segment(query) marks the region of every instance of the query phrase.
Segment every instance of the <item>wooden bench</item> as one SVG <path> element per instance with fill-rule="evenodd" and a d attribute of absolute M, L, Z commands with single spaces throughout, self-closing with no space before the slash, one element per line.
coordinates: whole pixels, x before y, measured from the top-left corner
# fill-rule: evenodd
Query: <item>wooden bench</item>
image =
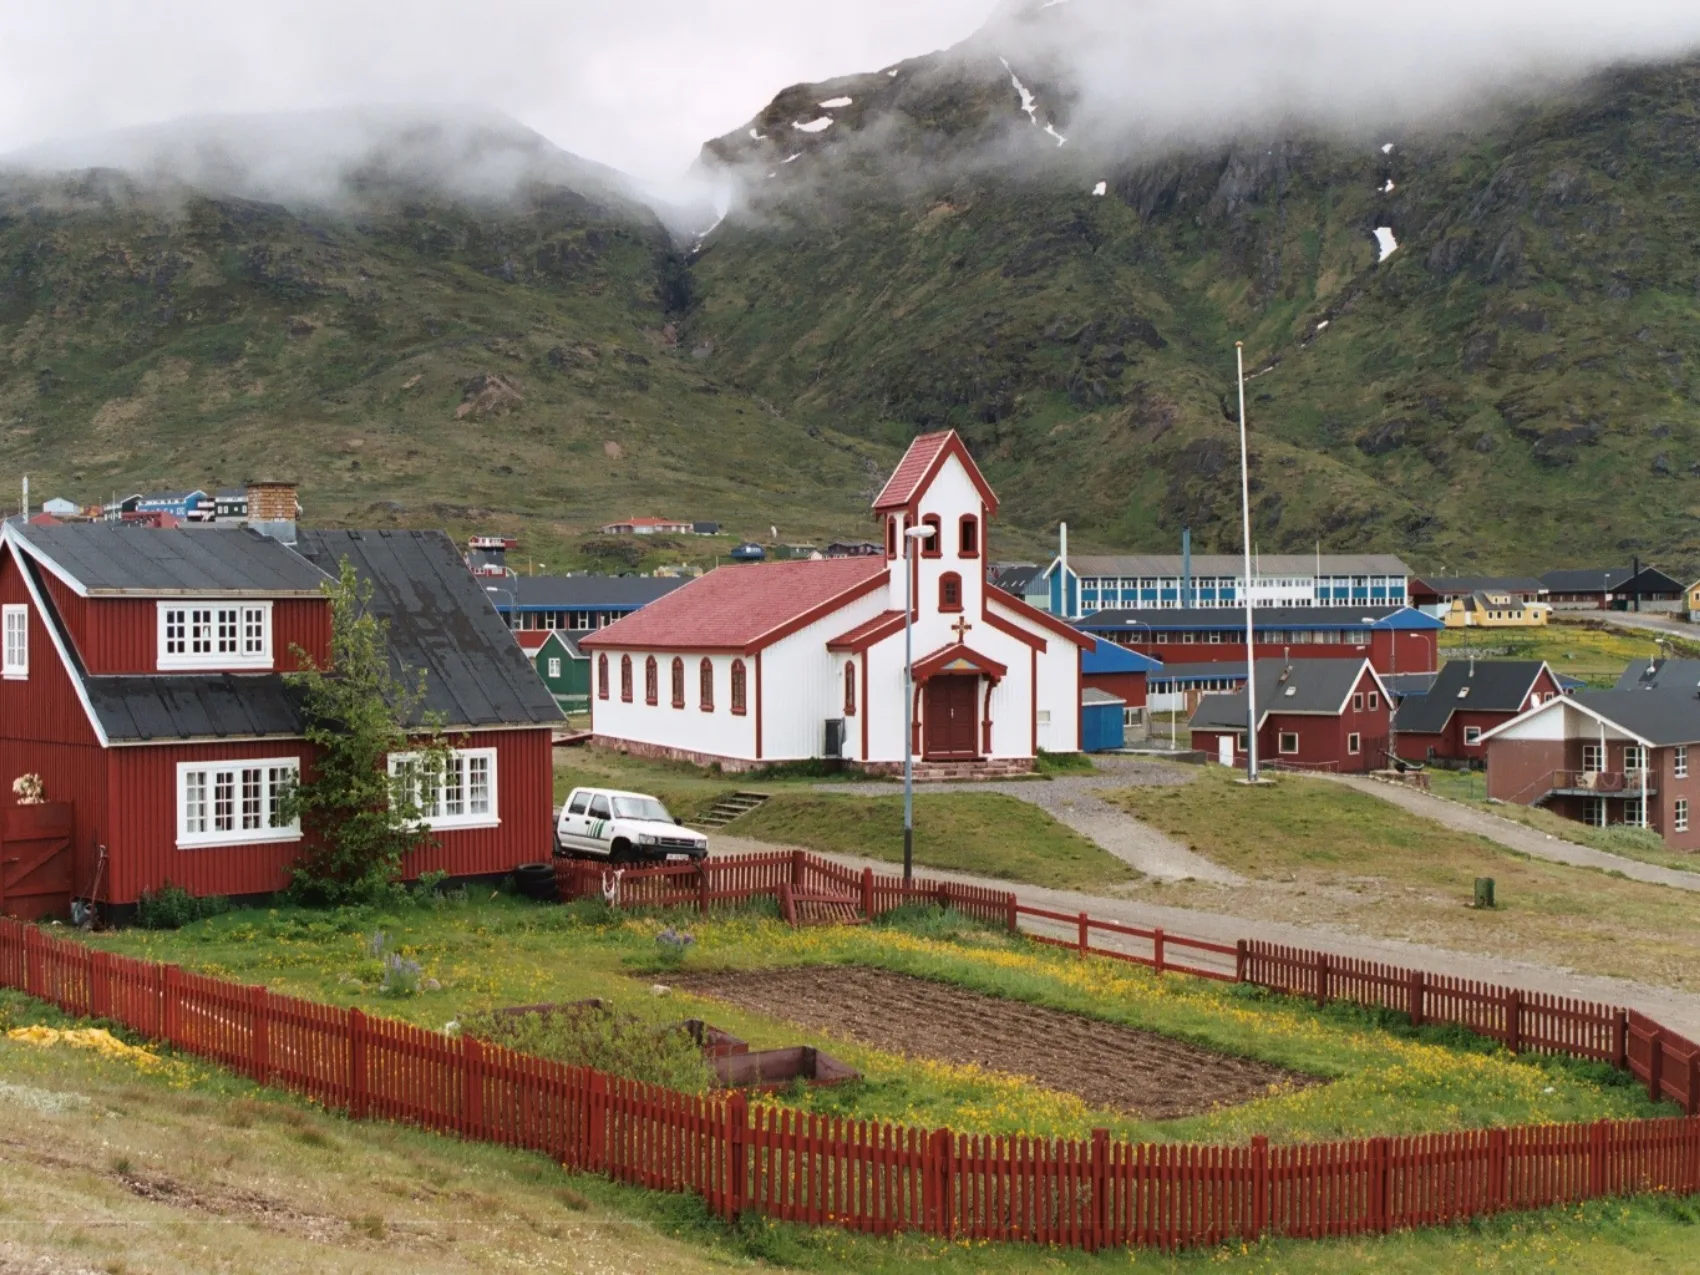
<path fill-rule="evenodd" d="M 860 898 L 851 895 L 801 889 L 783 883 L 779 889 L 779 899 L 782 915 L 787 923 L 794 928 L 817 925 L 850 925 L 866 923 L 867 917 L 863 914 Z"/>

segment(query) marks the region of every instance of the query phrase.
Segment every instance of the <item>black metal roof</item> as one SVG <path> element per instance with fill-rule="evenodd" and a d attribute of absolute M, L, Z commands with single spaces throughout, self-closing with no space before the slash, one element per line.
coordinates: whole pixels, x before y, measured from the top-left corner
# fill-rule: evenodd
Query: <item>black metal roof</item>
<path fill-rule="evenodd" d="M 1259 726 L 1273 713 L 1338 714 L 1359 681 L 1366 663 L 1364 659 L 1300 659 L 1289 662 L 1278 660 L 1256 661 Z M 1194 728 L 1243 729 L 1247 720 L 1247 697 L 1244 689 L 1234 692 L 1204 696 L 1190 722 Z"/>
<path fill-rule="evenodd" d="M 1396 716 L 1396 729 L 1402 733 L 1437 734 L 1444 731 L 1453 713 L 1460 710 L 1513 713 L 1521 710 L 1535 681 L 1545 666 L 1543 661 L 1493 661 L 1453 659 L 1441 669 L 1429 693 L 1407 699 L 1401 703 Z"/>
<path fill-rule="evenodd" d="M 392 666 L 426 672 L 425 712 L 439 714 L 448 727 L 551 724 L 564 720 L 556 701 L 498 613 L 482 582 L 468 571 L 450 538 L 441 531 L 301 531 L 296 549 L 327 573 L 336 573 L 344 557 L 373 588 L 372 612 L 388 622 Z"/>
<path fill-rule="evenodd" d="M 288 687 L 280 674 L 248 676 L 222 675 L 122 676 L 84 677 L 84 682 L 93 710 L 108 740 L 120 743 L 216 738 L 299 737 L 304 730 L 299 695 Z"/>
<path fill-rule="evenodd" d="M 1550 571 L 1541 576 L 1541 584 L 1552 593 L 1597 593 L 1614 592 L 1640 595 L 1683 592 L 1685 586 L 1656 567 L 1642 566 L 1639 576 L 1628 566 L 1612 568 L 1567 569 Z"/>
<path fill-rule="evenodd" d="M 540 609 L 636 609 L 655 601 L 688 583 L 684 578 L 584 575 L 580 576 L 523 576 L 497 582 L 497 593 L 490 595 L 499 610 L 535 608 Z"/>
<path fill-rule="evenodd" d="M 1653 690 L 1684 689 L 1693 691 L 1700 687 L 1700 659 L 1659 659 L 1644 662 L 1638 660 L 1631 663 L 1621 676 L 1614 690 Z"/>
<path fill-rule="evenodd" d="M 1700 743 L 1700 695 L 1691 689 L 1668 688 L 1660 691 L 1600 691 L 1579 693 L 1570 699 L 1654 746 Z"/>
<path fill-rule="evenodd" d="M 89 595 L 159 597 L 202 595 L 225 597 L 251 596 L 268 598 L 318 596 L 326 574 L 281 542 L 243 527 L 155 528 L 133 524 L 101 523 L 17 526 L 15 530 L 50 568 Z"/>

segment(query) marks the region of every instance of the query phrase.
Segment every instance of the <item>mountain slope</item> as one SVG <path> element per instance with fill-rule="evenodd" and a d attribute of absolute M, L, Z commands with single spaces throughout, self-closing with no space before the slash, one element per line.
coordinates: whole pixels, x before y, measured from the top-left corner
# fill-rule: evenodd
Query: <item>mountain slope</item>
<path fill-rule="evenodd" d="M 692 286 L 683 260 L 660 222 L 605 173 L 520 138 L 501 137 L 478 152 L 505 184 L 444 192 L 440 165 L 384 165 L 352 153 L 331 184 L 283 205 L 205 187 L 247 189 L 268 176 L 225 166 L 194 187 L 97 170 L 71 175 L 15 173 L 0 179 L 0 466 L 31 474 L 36 492 L 100 500 L 120 488 L 230 484 L 267 473 L 300 479 L 309 515 L 321 521 L 447 525 L 457 530 L 525 530 L 531 550 L 560 565 L 586 561 L 583 532 L 612 518 L 653 512 L 720 521 L 747 535 L 780 523 L 800 537 L 863 528 L 863 495 L 890 461 L 887 449 L 848 440 L 721 385 L 676 337 Z"/>
<path fill-rule="evenodd" d="M 714 369 L 738 384 L 882 442 L 949 423 L 965 431 L 1016 518 L 1038 526 L 1066 517 L 1095 542 L 1165 547 L 1189 524 L 1212 547 L 1237 542 L 1237 455 L 1232 392 L 1234 340 L 1248 344 L 1257 536 L 1263 549 L 1390 548 L 1425 564 L 1488 569 L 1651 553 L 1677 565 L 1700 564 L 1700 397 L 1695 209 L 1700 207 L 1700 63 L 1613 73 L 1542 107 L 1500 111 L 1462 130 L 1352 139 L 1276 134 L 1128 160 L 1076 131 L 1068 83 L 1003 63 L 987 39 L 883 73 L 788 90 L 747 127 L 708 145 L 704 161 L 745 175 L 749 204 L 707 239 L 692 265 L 699 299 L 690 339 L 715 344 Z M 1376 231 L 1386 227 L 1399 247 L 1383 262 Z M 806 133 L 811 113 L 834 123 Z"/>

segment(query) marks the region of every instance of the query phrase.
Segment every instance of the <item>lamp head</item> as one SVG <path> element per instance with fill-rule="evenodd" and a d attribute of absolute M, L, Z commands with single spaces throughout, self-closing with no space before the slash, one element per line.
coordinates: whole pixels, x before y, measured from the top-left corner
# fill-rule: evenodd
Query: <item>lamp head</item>
<path fill-rule="evenodd" d="M 907 538 L 917 541 L 931 540 L 934 535 L 934 528 L 930 525 L 925 524 L 909 528 L 905 533 Z"/>

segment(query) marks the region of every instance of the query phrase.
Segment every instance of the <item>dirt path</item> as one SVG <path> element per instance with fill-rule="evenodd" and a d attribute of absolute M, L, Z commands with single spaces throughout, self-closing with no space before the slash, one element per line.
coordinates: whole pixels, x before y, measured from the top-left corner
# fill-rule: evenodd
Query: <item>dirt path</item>
<path fill-rule="evenodd" d="M 1327 950 L 1332 953 L 1570 997 L 1632 1006 L 1691 1037 L 1700 1034 L 1700 995 L 1626 979 L 1601 977 L 1499 955 L 1467 953 L 1423 944 L 1368 936 L 1332 927 L 1272 922 L 1253 915 L 1240 915 L 1039 887 L 972 875 L 925 868 L 924 876 L 1012 892 L 1025 905 L 1068 913 L 1089 912 L 1092 916 L 1146 928 L 1159 926 L 1176 934 L 1230 944 L 1241 938 L 1259 938 L 1276 943 Z M 714 855 L 765 853 L 781 847 L 721 834 L 713 843 Z M 895 871 L 891 862 L 844 855 L 822 855 L 859 871 L 867 867 L 883 875 Z M 1033 930 L 1072 937 L 1072 926 L 1039 924 Z M 1094 944 L 1114 946 L 1113 941 L 1099 936 Z"/>
<path fill-rule="evenodd" d="M 1098 774 L 1059 777 L 1048 781 L 987 782 L 928 786 L 920 790 L 925 793 L 956 792 L 989 792 L 1008 795 L 1036 806 L 1144 875 L 1168 881 L 1194 880 L 1211 884 L 1243 885 L 1244 878 L 1100 799 L 1099 791 L 1150 785 L 1185 784 L 1194 777 L 1187 768 L 1122 757 L 1097 758 Z M 894 792 L 890 783 L 819 785 L 819 792 L 890 796 Z"/>
<path fill-rule="evenodd" d="M 1566 841 L 1513 821 L 1395 783 L 1359 777 L 1324 775 L 1329 780 L 1340 783 L 1458 831 L 1479 835 L 1504 847 L 1537 858 L 1580 867 L 1617 872 L 1630 879 L 1700 893 L 1700 873 L 1659 866 Z"/>
<path fill-rule="evenodd" d="M 975 1065 L 1005 1074 L 1029 1078 L 1048 1089 L 1072 1093 L 1098 1106 L 1162 1121 L 1267 1097 L 1274 1086 L 1295 1090 L 1318 1082 L 1316 1078 L 1189 1044 L 1158 1034 L 907 975 L 869 968 L 833 966 L 681 975 L 672 981 L 681 989 L 907 1057 Z"/>

